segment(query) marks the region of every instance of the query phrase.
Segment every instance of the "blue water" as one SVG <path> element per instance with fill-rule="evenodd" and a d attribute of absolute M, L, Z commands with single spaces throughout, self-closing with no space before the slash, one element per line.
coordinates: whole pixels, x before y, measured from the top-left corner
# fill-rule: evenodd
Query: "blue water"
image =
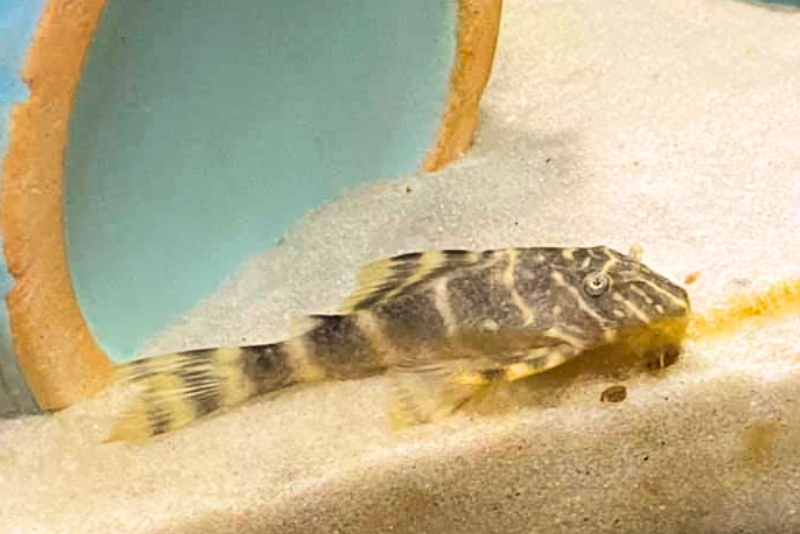
<path fill-rule="evenodd" d="M 44 0 L 0 0 L 0 154 L 3 154 L 7 142 L 8 128 L 8 119 L 11 106 L 15 103 L 24 101 L 28 96 L 27 88 L 20 78 L 20 74 L 24 55 L 44 5 Z M 0 282 L 4 291 L 8 288 L 7 279 Z"/>

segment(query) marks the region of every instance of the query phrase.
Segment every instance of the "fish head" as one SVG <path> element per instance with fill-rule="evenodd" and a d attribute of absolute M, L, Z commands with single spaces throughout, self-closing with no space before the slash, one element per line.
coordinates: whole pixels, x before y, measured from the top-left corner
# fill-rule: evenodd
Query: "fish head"
<path fill-rule="evenodd" d="M 678 343 L 685 333 L 691 310 L 689 295 L 685 289 L 645 265 L 635 253 L 623 254 L 606 246 L 566 250 L 554 265 L 551 278 L 555 283 L 551 289 L 549 306 L 552 310 L 554 328 L 579 340 L 583 348 L 592 348 L 600 345 L 625 341 L 646 344 Z"/>

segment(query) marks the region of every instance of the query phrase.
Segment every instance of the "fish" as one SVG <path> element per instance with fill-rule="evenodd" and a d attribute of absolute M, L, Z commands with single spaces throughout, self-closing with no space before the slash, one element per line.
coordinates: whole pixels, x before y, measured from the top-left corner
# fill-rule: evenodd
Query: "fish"
<path fill-rule="evenodd" d="M 373 261 L 358 271 L 356 287 L 335 313 L 304 315 L 285 340 L 273 343 L 188 350 L 134 360 L 118 366 L 115 383 L 138 387 L 137 397 L 115 423 L 106 441 L 139 441 L 169 433 L 257 398 L 277 394 L 291 387 L 327 381 L 357 380 L 385 373 L 391 383 L 388 416 L 393 429 L 428 423 L 450 416 L 492 384 L 517 381 L 553 369 L 596 348 L 634 338 L 641 342 L 642 332 L 657 331 L 655 348 L 679 343 L 692 307 L 685 289 L 644 265 L 638 248 L 626 255 L 606 246 L 587 247 L 519 247 L 485 250 L 439 250 L 407 253 Z M 669 323 L 669 329 L 654 326 Z"/>

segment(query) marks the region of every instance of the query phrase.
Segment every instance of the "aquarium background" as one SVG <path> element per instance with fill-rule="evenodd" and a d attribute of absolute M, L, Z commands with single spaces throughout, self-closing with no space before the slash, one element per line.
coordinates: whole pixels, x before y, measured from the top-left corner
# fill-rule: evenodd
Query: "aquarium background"
<path fill-rule="evenodd" d="M 253 254 L 273 247 L 302 214 L 364 181 L 416 172 L 430 148 L 439 128 L 455 53 L 455 11 L 448 2 L 346 0 L 333 4 L 320 0 L 289 3 L 243 0 L 220 12 L 215 1 L 111 1 L 105 10 L 85 67 L 72 117 L 65 175 L 65 221 L 69 263 L 78 303 L 101 347 L 117 362 L 134 357 L 148 338 L 178 319 L 229 276 L 239 264 Z"/>

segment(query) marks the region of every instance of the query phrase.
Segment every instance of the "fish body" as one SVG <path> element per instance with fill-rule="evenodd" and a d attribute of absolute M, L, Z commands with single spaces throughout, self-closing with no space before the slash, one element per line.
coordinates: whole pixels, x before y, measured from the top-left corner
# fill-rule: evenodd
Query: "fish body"
<path fill-rule="evenodd" d="M 576 248 L 547 247 L 478 251 L 450 250 L 403 254 L 366 265 L 358 275 L 358 287 L 336 314 L 308 316 L 301 332 L 285 341 L 271 344 L 191 350 L 138 360 L 119 366 L 119 381 L 140 385 L 143 389 L 113 430 L 110 440 L 143 439 L 180 428 L 200 418 L 257 397 L 303 383 L 356 379 L 389 372 L 394 386 L 393 421 L 399 426 L 431 421 L 450 414 L 490 382 L 518 380 L 556 367 L 594 348 L 615 342 L 628 330 L 645 328 L 662 320 L 686 320 L 691 308 L 686 290 L 643 265 L 637 255 L 626 255 L 606 247 Z"/>

